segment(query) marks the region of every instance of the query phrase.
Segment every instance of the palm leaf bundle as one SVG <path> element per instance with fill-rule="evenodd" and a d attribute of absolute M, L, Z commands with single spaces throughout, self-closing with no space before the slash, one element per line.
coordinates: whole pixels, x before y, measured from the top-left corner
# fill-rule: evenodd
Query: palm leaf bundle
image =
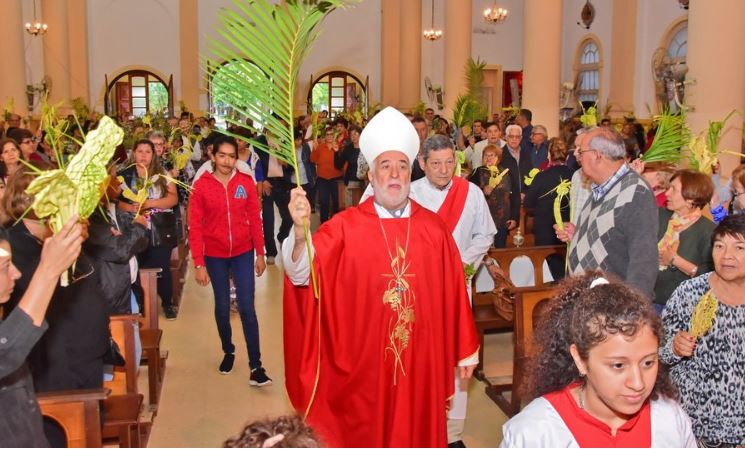
<path fill-rule="evenodd" d="M 465 67 L 465 76 L 467 88 L 467 92 L 457 97 L 453 109 L 453 121 L 459 130 L 466 126 L 470 126 L 474 120 L 482 119 L 487 115 L 487 110 L 484 104 L 483 93 L 484 69 L 485 63 L 477 59 L 468 58 Z"/>
<path fill-rule="evenodd" d="M 688 145 L 689 160 L 692 168 L 706 174 L 711 174 L 714 166 L 717 164 L 719 155 L 723 153 L 732 154 L 743 157 L 742 154 L 719 149 L 719 143 L 721 138 L 721 134 L 725 124 L 735 112 L 733 109 L 722 121 L 710 121 L 707 130 L 695 136 L 692 136 Z"/>
<path fill-rule="evenodd" d="M 30 208 L 39 219 L 47 218 L 51 229 L 55 234 L 76 214 L 83 219 L 88 218 L 96 209 L 100 201 L 102 189 L 108 178 L 107 165 L 117 147 L 122 141 L 124 132 L 111 118 L 104 116 L 97 127 L 86 135 L 84 144 L 65 167 L 60 159 L 60 169 L 42 171 L 30 165 L 28 166 L 38 175 L 27 187 L 26 192 L 35 198 Z M 63 273 L 61 281 L 63 286 L 67 285 L 67 273 Z"/>
<path fill-rule="evenodd" d="M 672 114 L 669 110 L 665 110 L 661 115 L 654 118 L 657 128 L 654 139 L 650 147 L 641 158 L 645 162 L 663 162 L 677 165 L 681 158 L 681 148 L 689 143 L 689 130 L 686 123 L 684 114 Z"/>
<path fill-rule="evenodd" d="M 219 25 L 217 32 L 224 40 L 211 39 L 208 47 L 214 56 L 205 59 L 207 72 L 215 85 L 223 94 L 221 100 L 244 118 L 252 118 L 258 126 L 248 125 L 241 120 L 227 119 L 231 125 L 250 129 L 255 134 L 260 134 L 259 123 L 269 134 L 274 144 L 268 145 L 264 141 L 230 134 L 246 141 L 258 149 L 266 152 L 291 166 L 299 179 L 293 135 L 294 96 L 299 69 L 312 44 L 318 35 L 318 26 L 325 16 L 336 8 L 342 6 L 351 0 L 323 0 L 319 1 L 287 0 L 275 5 L 268 0 L 233 0 L 234 9 L 224 8 L 218 14 Z M 229 65 L 222 67 L 224 61 L 231 61 Z M 215 76 L 219 70 L 221 76 Z"/>

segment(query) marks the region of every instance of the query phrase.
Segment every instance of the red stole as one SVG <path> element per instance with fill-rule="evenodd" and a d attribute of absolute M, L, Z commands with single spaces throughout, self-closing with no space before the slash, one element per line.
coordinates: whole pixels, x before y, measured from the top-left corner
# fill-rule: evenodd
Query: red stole
<path fill-rule="evenodd" d="M 479 342 L 466 292 L 458 250 L 441 220 L 434 214 L 412 201 L 409 247 L 406 252 L 407 282 L 414 295 L 415 321 L 406 347 L 400 355 L 405 374 L 398 370 L 394 386 L 395 358 L 386 350 L 391 336 L 391 319 L 396 322 L 395 314 L 382 298 L 390 282 L 391 262 L 386 246 L 395 253 L 395 243 L 404 248 L 409 218 L 379 220 L 371 198 L 359 206 L 346 209 L 321 226 L 312 239 L 316 254 L 313 263 L 320 282 L 321 300 L 314 299 L 311 287 L 295 287 L 285 277 L 284 300 L 284 348 L 286 388 L 293 407 L 303 415 L 310 404 L 308 421 L 328 447 L 443 447 L 447 444 L 446 403 L 453 393 L 455 365 L 478 350 Z M 384 240 L 381 224 L 389 241 Z"/>
<path fill-rule="evenodd" d="M 550 393 L 544 396 L 557 411 L 577 442 L 580 447 L 624 447 L 647 448 L 651 447 L 651 414 L 649 400 L 647 400 L 640 410 L 634 417 L 618 428 L 615 436 L 612 435 L 610 427 L 579 407 L 570 391 L 580 383 L 574 383 L 561 390 Z"/>
<path fill-rule="evenodd" d="M 436 214 L 440 216 L 447 226 L 449 233 L 453 232 L 462 215 L 469 189 L 469 182 L 457 176 L 453 176 L 452 180 L 452 184 L 445 199 Z"/>

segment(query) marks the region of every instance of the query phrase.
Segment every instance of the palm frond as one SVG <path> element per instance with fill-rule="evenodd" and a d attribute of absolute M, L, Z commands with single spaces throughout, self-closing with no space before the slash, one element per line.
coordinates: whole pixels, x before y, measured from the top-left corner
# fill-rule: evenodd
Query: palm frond
<path fill-rule="evenodd" d="M 673 114 L 669 110 L 665 110 L 662 114 L 654 119 L 657 126 L 657 130 L 653 141 L 649 148 L 644 154 L 641 159 L 645 162 L 664 162 L 676 164 L 681 160 L 681 148 L 689 143 L 689 138 L 690 134 L 686 122 L 684 114 Z"/>
<path fill-rule="evenodd" d="M 325 0 L 321 1 L 287 0 L 275 5 L 268 0 L 233 0 L 233 9 L 223 8 L 218 14 L 219 26 L 217 32 L 222 39 L 212 38 L 207 45 L 212 56 L 203 58 L 203 65 L 214 86 L 223 93 L 221 100 L 244 118 L 251 118 L 261 125 L 269 133 L 271 145 L 255 139 L 244 139 L 257 148 L 291 165 L 297 174 L 297 163 L 293 135 L 294 94 L 299 70 L 307 53 L 318 34 L 318 26 L 325 16 L 335 9 L 357 0 Z M 229 124 L 258 132 L 258 127 L 246 125 L 243 120 L 228 119 Z M 223 62 L 230 62 L 230 66 L 222 67 Z"/>

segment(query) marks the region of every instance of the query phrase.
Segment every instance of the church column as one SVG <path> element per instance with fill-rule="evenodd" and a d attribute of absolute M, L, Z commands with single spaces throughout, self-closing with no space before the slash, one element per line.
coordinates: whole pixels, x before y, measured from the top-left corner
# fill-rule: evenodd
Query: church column
<path fill-rule="evenodd" d="M 693 133 L 698 133 L 706 129 L 710 120 L 721 120 L 732 110 L 745 111 L 745 65 L 742 58 L 742 45 L 745 40 L 745 29 L 742 25 L 742 19 L 745 15 L 745 2 L 738 0 L 721 0 L 714 3 L 700 0 L 691 0 L 690 5 L 688 23 L 688 42 L 687 65 L 689 69 L 685 79 L 695 83 L 686 87 L 685 103 L 694 108 L 688 115 L 688 123 Z M 743 120 L 742 116 L 736 115 L 730 119 L 722 133 L 720 147 L 737 152 L 741 152 Z M 731 155 L 724 155 L 721 159 L 722 171 L 727 177 L 742 159 Z"/>
<path fill-rule="evenodd" d="M 637 0 L 613 0 L 612 21 L 612 33 L 610 53 L 611 66 L 609 90 L 607 103 L 612 105 L 611 113 L 612 117 L 622 117 L 627 114 L 633 114 L 634 92 L 634 84 L 636 69 L 636 64 Z"/>
<path fill-rule="evenodd" d="M 0 27 L 3 31 L 3 67 L 0 71 L 0 107 L 4 107 L 9 98 L 14 98 L 14 112 L 24 116 L 27 112 L 27 98 L 25 92 L 26 86 L 24 46 L 24 27 L 21 0 L 5 0 L 2 6 L 2 14 L 0 14 Z"/>
<path fill-rule="evenodd" d="M 51 79 L 51 88 L 48 99 L 49 104 L 53 105 L 60 102 L 64 102 L 64 106 L 58 110 L 62 114 L 69 112 L 69 102 L 71 98 L 70 79 L 70 49 L 68 26 L 68 2 L 56 0 L 42 0 L 42 18 L 48 25 L 48 31 L 42 36 L 44 51 L 44 67 L 45 75 Z"/>
<path fill-rule="evenodd" d="M 523 95 L 521 104 L 523 108 L 531 109 L 533 116 L 532 123 L 545 125 L 551 137 L 559 134 L 559 116 L 561 53 L 561 40 L 562 0 L 524 0 L 523 46 Z"/>
<path fill-rule="evenodd" d="M 421 61 L 422 31 L 422 0 L 402 0 L 400 4 L 400 11 L 399 26 L 400 32 L 399 77 L 399 109 L 406 111 L 412 110 L 421 99 Z"/>
<path fill-rule="evenodd" d="M 467 87 L 464 69 L 467 60 L 471 55 L 472 23 L 472 2 L 459 0 L 445 0 L 445 24 L 443 32 L 444 46 L 444 93 L 445 109 L 443 113 L 445 117 L 452 117 L 452 109 L 458 96 L 466 92 Z"/>
<path fill-rule="evenodd" d="M 388 106 L 398 107 L 400 96 L 399 76 L 400 68 L 400 26 L 401 12 L 399 0 L 382 0 L 381 5 L 382 10 L 381 33 L 381 105 Z"/>
<path fill-rule="evenodd" d="M 67 0 L 68 14 L 68 28 L 70 83 L 70 98 L 82 98 L 85 104 L 90 104 L 89 78 L 88 44 L 87 5 L 87 0 Z"/>
<path fill-rule="evenodd" d="M 200 79 L 198 37 L 199 39 L 198 26 L 198 9 L 197 0 L 180 0 L 179 7 L 179 13 L 180 19 L 179 26 L 180 58 L 181 80 L 180 78 L 181 92 L 180 99 L 185 103 L 188 110 L 195 113 L 199 110 L 199 105 Z"/>

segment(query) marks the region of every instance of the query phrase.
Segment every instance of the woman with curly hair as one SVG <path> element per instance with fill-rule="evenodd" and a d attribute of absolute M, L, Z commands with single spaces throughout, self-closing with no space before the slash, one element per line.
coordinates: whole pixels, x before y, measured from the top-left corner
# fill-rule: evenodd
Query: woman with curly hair
<path fill-rule="evenodd" d="M 273 419 L 269 418 L 248 424 L 240 433 L 230 438 L 224 442 L 224 447 L 231 448 L 249 448 L 253 447 L 260 448 L 317 448 L 322 446 L 315 432 L 297 415 L 287 415 Z"/>
<path fill-rule="evenodd" d="M 620 282 L 609 282 L 598 272 L 591 272 L 564 282 L 558 296 L 550 301 L 542 318 L 537 325 L 534 340 L 536 351 L 528 369 L 527 396 L 535 399 L 521 412 L 504 425 L 502 447 L 696 447 L 689 418 L 675 400 L 676 393 L 667 373 L 658 361 L 658 351 L 663 335 L 661 321 L 646 298 Z"/>

